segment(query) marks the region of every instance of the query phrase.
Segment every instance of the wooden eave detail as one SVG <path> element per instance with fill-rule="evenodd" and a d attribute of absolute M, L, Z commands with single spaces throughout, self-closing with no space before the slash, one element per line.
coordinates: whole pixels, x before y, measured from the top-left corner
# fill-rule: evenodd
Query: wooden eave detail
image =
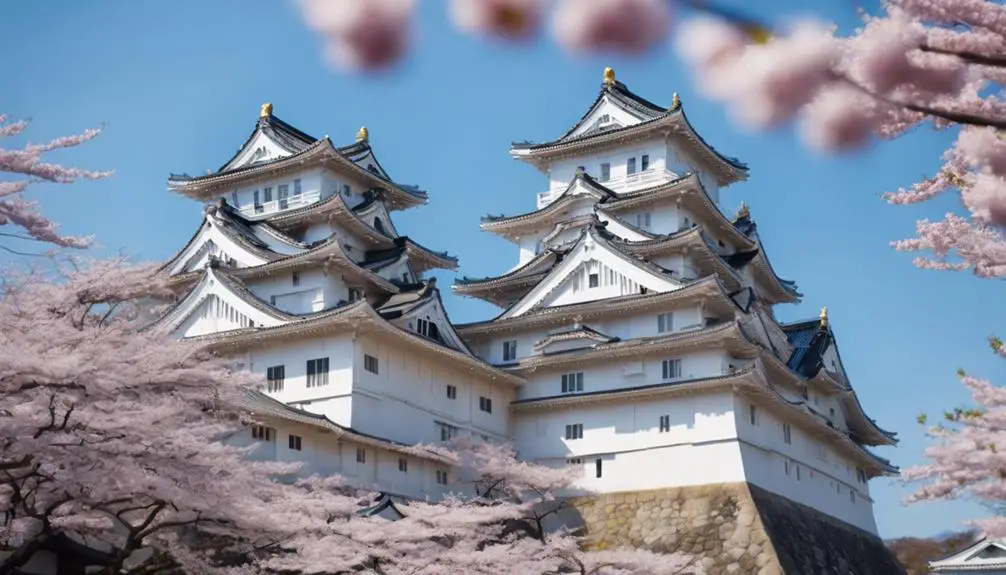
<path fill-rule="evenodd" d="M 682 288 L 667 292 L 639 295 L 635 294 L 561 306 L 541 308 L 516 317 L 455 326 L 459 334 L 467 340 L 476 341 L 500 334 L 511 333 L 558 325 L 565 325 L 572 321 L 596 321 L 624 314 L 655 310 L 666 310 L 668 304 L 683 305 L 694 302 L 702 302 L 708 308 L 725 315 L 739 311 L 718 278 L 711 276 L 697 280 Z"/>
<path fill-rule="evenodd" d="M 412 265 L 416 273 L 422 273 L 427 270 L 432 269 L 442 269 L 452 271 L 458 270 L 458 263 L 455 259 L 442 256 L 442 255 L 423 247 L 409 239 L 405 245 L 406 249 L 405 252 L 408 256 L 410 264 Z"/>
<path fill-rule="evenodd" d="M 664 239 L 650 240 L 643 242 L 627 242 L 620 244 L 626 251 L 651 260 L 653 256 L 671 253 L 681 253 L 691 257 L 697 263 L 701 265 L 702 271 L 709 275 L 718 275 L 728 290 L 732 292 L 740 290 L 744 287 L 744 281 L 735 269 L 725 262 L 721 256 L 715 252 L 703 236 L 701 227 L 697 226 Z"/>
<path fill-rule="evenodd" d="M 267 176 L 273 177 L 304 169 L 306 167 L 325 167 L 355 177 L 371 187 L 383 190 L 386 195 L 386 203 L 390 209 L 405 209 L 427 203 L 427 198 L 409 192 L 395 184 L 361 167 L 339 152 L 327 136 L 298 153 L 275 160 L 256 167 L 187 180 L 169 180 L 169 189 L 198 200 L 207 200 L 221 194 L 234 186 L 255 181 Z"/>
<path fill-rule="evenodd" d="M 708 146 L 698 135 L 690 124 L 682 111 L 679 109 L 659 117 L 632 125 L 585 137 L 573 138 L 567 141 L 529 147 L 514 147 L 510 154 L 516 159 L 527 161 L 542 171 L 546 170 L 549 164 L 558 159 L 594 153 L 628 143 L 658 136 L 666 140 L 672 135 L 679 136 L 674 140 L 681 143 L 684 150 L 710 171 L 716 178 L 720 186 L 725 187 L 732 183 L 747 180 L 747 170 L 728 161 Z"/>
<path fill-rule="evenodd" d="M 231 269 L 227 271 L 235 277 L 243 279 L 264 277 L 276 273 L 290 271 L 323 265 L 330 269 L 336 269 L 372 285 L 388 293 L 396 293 L 400 290 L 396 285 L 375 273 L 360 266 L 348 256 L 339 244 L 338 238 L 333 237 L 325 243 L 311 250 L 258 266 Z"/>
<path fill-rule="evenodd" d="M 344 333 L 348 330 L 357 336 L 366 335 L 388 339 L 394 342 L 403 344 L 430 357 L 436 357 L 455 370 L 467 369 L 480 376 L 515 387 L 524 385 L 524 379 L 496 368 L 476 357 L 395 326 L 380 316 L 365 299 L 329 312 L 300 320 L 296 320 L 274 327 L 251 327 L 187 339 L 204 343 L 214 350 L 231 352 L 269 345 L 277 341 L 288 341 L 292 338 L 313 337 L 334 333 Z"/>
<path fill-rule="evenodd" d="M 768 301 L 773 304 L 786 303 L 794 303 L 800 301 L 800 298 L 789 291 L 783 286 L 766 258 L 762 249 L 759 249 L 759 252 L 751 262 L 756 277 L 762 285 L 767 286 L 769 293 L 762 293 Z"/>
<path fill-rule="evenodd" d="M 568 213 L 569 209 L 580 203 L 596 204 L 600 198 L 588 193 L 567 195 L 536 211 L 502 220 L 480 223 L 480 229 L 496 234 L 515 242 L 522 236 L 536 231 L 555 222 L 560 218 Z"/>
<path fill-rule="evenodd" d="M 648 356 L 665 352 L 682 353 L 696 349 L 723 348 L 729 350 L 737 357 L 749 356 L 754 358 L 760 349 L 743 335 L 737 320 L 712 327 L 660 336 L 639 338 L 629 340 L 612 342 L 552 355 L 534 355 L 504 367 L 508 372 L 522 375 L 544 369 L 549 370 L 560 369 L 595 361 L 608 361 L 618 358 Z"/>
<path fill-rule="evenodd" d="M 355 236 L 364 240 L 369 249 L 386 249 L 394 246 L 394 237 L 377 230 L 358 216 L 345 202 L 340 193 L 335 193 L 330 197 L 319 201 L 302 209 L 289 214 L 270 214 L 264 217 L 254 218 L 248 218 L 252 221 L 267 220 L 270 224 L 282 229 L 291 229 L 313 223 L 324 222 L 334 222 L 351 231 Z"/>

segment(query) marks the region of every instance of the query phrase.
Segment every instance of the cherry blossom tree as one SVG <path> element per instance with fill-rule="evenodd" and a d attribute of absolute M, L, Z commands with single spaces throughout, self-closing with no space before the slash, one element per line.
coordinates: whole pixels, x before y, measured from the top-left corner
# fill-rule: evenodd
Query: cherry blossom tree
<path fill-rule="evenodd" d="M 561 517 L 569 500 L 555 496 L 575 484 L 576 474 L 567 468 L 555 469 L 517 460 L 515 452 L 507 445 L 455 440 L 447 445 L 417 446 L 425 452 L 437 454 L 460 471 L 458 494 L 436 503 L 413 503 L 399 507 L 405 517 L 381 532 L 388 554 L 384 561 L 392 567 L 381 572 L 395 575 L 409 573 L 470 573 L 476 575 L 495 575 L 503 573 L 609 575 L 699 575 L 701 571 L 694 558 L 679 554 L 657 554 L 642 550 L 583 551 L 581 539 L 563 525 L 570 519 Z"/>
<path fill-rule="evenodd" d="M 0 180 L 0 236 L 9 240 L 41 242 L 55 247 L 84 248 L 91 244 L 93 238 L 66 236 L 59 234 L 57 225 L 38 211 L 37 202 L 25 200 L 22 193 L 33 183 L 44 182 L 67 184 L 80 179 L 98 179 L 108 177 L 111 172 L 99 172 L 67 167 L 43 161 L 43 157 L 46 153 L 61 149 L 76 147 L 96 137 L 100 133 L 100 129 L 91 129 L 79 135 L 60 137 L 43 144 L 27 144 L 19 148 L 0 148 L 0 178 L 13 177 L 10 181 Z M 21 135 L 29 125 L 25 120 L 11 121 L 7 115 L 0 113 L 0 138 L 14 138 Z M 16 254 L 27 255 L 22 251 L 0 243 L 0 249 Z"/>
<path fill-rule="evenodd" d="M 969 271 L 982 278 L 1006 277 L 1006 138 L 1006 105 L 1001 86 L 1006 77 L 1006 5 L 988 0 L 885 0 L 878 14 L 864 15 L 862 27 L 844 36 L 828 23 L 804 19 L 779 29 L 708 0 L 455 0 L 452 14 L 459 27 L 470 32 L 516 40 L 535 36 L 548 9 L 552 9 L 551 32 L 562 45 L 574 51 L 599 50 L 635 53 L 657 46 L 667 38 L 672 15 L 685 14 L 674 31 L 678 53 L 691 66 L 699 89 L 707 96 L 723 103 L 743 125 L 764 131 L 798 121 L 804 141 L 815 149 L 833 153 L 868 147 L 879 140 L 895 138 L 921 126 L 954 131 L 955 139 L 942 156 L 942 166 L 929 176 L 883 195 L 893 205 L 917 204 L 950 193 L 962 202 L 961 213 L 948 212 L 940 221 L 917 221 L 916 237 L 893 242 L 894 249 L 918 254 L 913 264 L 926 269 Z M 927 483 L 909 501 L 973 496 L 999 509 L 1006 503 L 1006 390 L 962 372 L 959 378 L 972 393 L 978 408 L 947 413 L 945 423 L 929 430 L 935 444 L 925 452 L 930 463 L 905 472 L 906 479 Z M 353 51 L 367 53 L 368 46 L 344 31 L 333 36 Z M 1006 535 L 1006 520 L 1001 515 L 980 524 L 992 535 Z M 378 28 L 398 34 L 410 25 L 404 9 L 393 23 Z M 347 0 L 341 4 L 403 5 L 392 0 Z M 1001 340 L 991 338 L 993 352 L 1006 356 Z M 327 0 L 304 0 L 306 6 L 325 4 Z M 357 20 L 345 29 L 369 25 Z"/>
<path fill-rule="evenodd" d="M 63 266 L 61 282 L 31 271 L 5 275 L 0 296 L 0 508 L 5 513 L 0 526 L 0 572 L 12 572 L 57 538 L 69 538 L 104 555 L 101 564 L 107 573 L 152 573 L 175 565 L 193 573 L 214 573 L 229 559 L 252 572 L 259 563 L 280 569 L 291 562 L 286 558 L 336 535 L 331 526 L 352 520 L 357 531 L 364 532 L 374 523 L 356 516 L 359 498 L 334 478 L 312 478 L 290 485 L 273 479 L 296 471 L 296 466 L 250 461 L 243 450 L 227 446 L 226 437 L 244 426 L 238 400 L 246 385 L 258 382 L 196 345 L 170 339 L 156 331 L 139 329 L 149 321 L 140 305 L 148 299 L 164 297 L 168 292 L 153 276 L 154 266 L 130 266 L 118 260 Z M 326 553 L 326 569 L 347 570 L 358 564 L 363 546 L 346 543 Z"/>

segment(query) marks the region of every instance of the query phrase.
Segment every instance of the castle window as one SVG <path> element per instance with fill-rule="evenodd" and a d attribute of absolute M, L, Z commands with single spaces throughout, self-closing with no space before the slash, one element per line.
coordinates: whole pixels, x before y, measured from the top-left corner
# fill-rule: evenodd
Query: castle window
<path fill-rule="evenodd" d="M 288 439 L 288 443 L 289 449 L 293 450 L 302 451 L 302 438 L 296 435 L 290 434 Z"/>
<path fill-rule="evenodd" d="M 352 193 L 351 187 L 348 184 L 344 184 L 342 190 L 342 194 L 347 197 L 351 197 Z"/>
<path fill-rule="evenodd" d="M 364 356 L 364 369 L 369 372 L 373 374 L 379 374 L 379 362 L 377 357 L 366 354 Z"/>
<path fill-rule="evenodd" d="M 398 461 L 398 467 L 399 471 L 403 473 L 407 473 L 408 468 L 408 464 L 407 460 L 403 458 L 399 458 Z"/>
<path fill-rule="evenodd" d="M 583 465 L 583 461 L 582 458 L 577 457 L 575 458 L 566 458 L 566 465 L 570 467 L 574 467 Z"/>
<path fill-rule="evenodd" d="M 605 182 L 610 180 L 611 165 L 607 162 L 600 164 L 600 176 L 599 181 Z"/>
<path fill-rule="evenodd" d="M 588 288 L 594 288 L 599 287 L 599 273 L 590 273 L 588 279 Z"/>
<path fill-rule="evenodd" d="M 792 444 L 791 428 L 789 423 L 783 423 L 782 427 L 783 431 L 783 435 L 784 443 L 788 444 Z"/>
<path fill-rule="evenodd" d="M 681 359 L 670 359 L 662 361 L 662 375 L 664 380 L 671 380 L 680 378 L 682 376 Z"/>
<path fill-rule="evenodd" d="M 302 183 L 301 179 L 294 179 L 293 184 L 293 194 L 296 198 L 296 196 L 300 196 L 302 192 Z"/>
<path fill-rule="evenodd" d="M 259 190 L 253 190 L 253 200 L 254 210 L 257 214 L 263 212 L 263 207 L 260 202 Z"/>
<path fill-rule="evenodd" d="M 272 201 L 272 187 L 265 187 L 263 190 L 263 201 L 267 203 Z"/>
<path fill-rule="evenodd" d="M 749 407 L 749 420 L 751 425 L 757 425 L 757 409 L 755 405 L 751 404 Z"/>
<path fill-rule="evenodd" d="M 517 356 L 517 340 L 509 340 L 503 342 L 503 361 L 507 362 L 516 360 Z"/>
<path fill-rule="evenodd" d="M 600 458 L 596 458 L 595 463 L 595 474 L 596 478 L 601 478 L 603 473 L 602 462 L 604 461 Z"/>
<path fill-rule="evenodd" d="M 440 439 L 442 441 L 448 441 L 452 439 L 458 435 L 458 428 L 454 426 L 445 423 L 439 422 L 435 422 L 435 425 L 439 431 Z"/>
<path fill-rule="evenodd" d="M 277 189 L 278 203 L 278 209 L 283 210 L 287 209 L 289 206 L 288 200 L 289 192 L 289 184 L 280 184 Z"/>
<path fill-rule="evenodd" d="M 851 488 L 850 489 L 850 502 L 854 504 L 856 503 L 856 499 L 855 492 L 856 491 Z"/>
<path fill-rule="evenodd" d="M 648 154 L 643 154 L 641 157 L 641 165 L 640 167 L 641 171 L 647 171 L 649 167 L 650 163 L 650 159 Z"/>
<path fill-rule="evenodd" d="M 280 365 L 267 368 L 267 391 L 271 393 L 282 391 L 284 387 L 285 373 L 285 365 Z"/>
<path fill-rule="evenodd" d="M 294 286 L 299 286 L 300 284 L 300 278 L 299 273 L 295 271 L 296 272 L 292 272 L 291 277 L 293 287 Z"/>
<path fill-rule="evenodd" d="M 583 385 L 584 376 L 583 372 L 563 374 L 561 378 L 561 389 L 562 393 L 571 393 L 582 392 L 584 388 Z"/>
<path fill-rule="evenodd" d="M 786 476 L 790 476 L 790 470 L 789 461 L 787 460 L 785 461 L 784 462 L 784 472 Z"/>
<path fill-rule="evenodd" d="M 636 173 L 636 157 L 630 157 L 627 161 L 627 174 L 632 175 Z"/>
<path fill-rule="evenodd" d="M 363 299 L 363 291 L 358 288 L 349 288 L 348 292 L 349 302 L 352 303 Z"/>
<path fill-rule="evenodd" d="M 231 202 L 233 206 L 233 207 L 237 208 L 239 204 L 238 203 L 238 198 L 237 191 L 232 191 L 231 194 Z"/>
<path fill-rule="evenodd" d="M 659 432 L 668 432 L 670 429 L 670 420 L 669 415 L 662 415 L 659 419 Z"/>
<path fill-rule="evenodd" d="M 479 401 L 479 409 L 484 412 L 488 413 L 492 413 L 492 402 L 491 398 L 480 396 Z"/>
<path fill-rule="evenodd" d="M 448 399 L 455 400 L 457 396 L 457 387 L 453 385 L 446 385 L 446 395 Z"/>
<path fill-rule="evenodd" d="M 436 480 L 437 484 L 442 485 L 448 485 L 448 475 L 447 471 L 441 470 L 436 470 Z"/>
<path fill-rule="evenodd" d="M 637 227 L 645 230 L 649 230 L 651 226 L 651 213 L 648 212 L 636 214 L 636 225 Z"/>
<path fill-rule="evenodd" d="M 668 333 L 674 331 L 673 322 L 673 313 L 662 313 L 657 316 L 658 329 L 658 333 Z"/>
<path fill-rule="evenodd" d="M 259 441 L 273 441 L 275 436 L 275 430 L 265 426 L 258 425 L 252 427 L 252 438 Z"/>
<path fill-rule="evenodd" d="M 565 426 L 565 439 L 570 440 L 583 439 L 583 424 L 572 424 Z"/>
<path fill-rule="evenodd" d="M 799 465 L 796 465 L 796 479 L 799 481 L 801 478 L 801 470 Z"/>
<path fill-rule="evenodd" d="M 380 219 L 375 217 L 373 222 L 375 230 L 381 233 L 385 232 L 384 226 L 381 220 Z"/>
<path fill-rule="evenodd" d="M 363 448 L 357 448 L 356 453 L 356 462 L 361 464 L 366 463 L 366 450 Z"/>
<path fill-rule="evenodd" d="M 318 387 L 328 385 L 329 357 L 314 359 L 307 361 L 307 387 Z"/>

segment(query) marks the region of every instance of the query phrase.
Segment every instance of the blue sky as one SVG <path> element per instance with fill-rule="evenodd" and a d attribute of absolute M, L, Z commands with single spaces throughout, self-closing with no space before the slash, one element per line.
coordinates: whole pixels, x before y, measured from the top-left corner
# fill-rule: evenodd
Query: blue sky
<path fill-rule="evenodd" d="M 462 275 L 496 275 L 515 263 L 516 247 L 478 229 L 480 215 L 525 212 L 548 184 L 536 170 L 508 158 L 510 141 L 550 139 L 565 130 L 595 98 L 604 65 L 615 66 L 620 80 L 645 97 L 666 105 L 678 91 L 692 122 L 713 146 L 751 165 L 751 180 L 727 189 L 721 198 L 729 214 L 743 200 L 749 204 L 777 272 L 799 283 L 805 302 L 776 310 L 783 321 L 814 316 L 827 304 L 847 368 L 870 415 L 904 439 L 898 448 L 879 450 L 903 467 L 920 462 L 925 440 L 915 418 L 921 412 L 935 414 L 969 399 L 953 375 L 956 367 L 1001 380 L 1002 369 L 987 350 L 985 338 L 1002 324 L 1002 311 L 993 313 L 996 283 L 965 275 L 916 270 L 909 255 L 893 252 L 887 242 L 912 235 L 915 220 L 959 209 L 952 198 L 922 206 L 891 207 L 878 195 L 933 172 L 950 137 L 926 129 L 855 155 L 827 159 L 804 150 L 789 131 L 754 135 L 733 125 L 722 108 L 696 95 L 682 66 L 667 47 L 637 60 L 609 56 L 570 58 L 547 40 L 518 50 L 461 36 L 448 25 L 441 1 L 423 2 L 414 54 L 395 72 L 377 77 L 344 75 L 325 67 L 318 40 L 301 23 L 293 3 L 275 0 L 177 0 L 173 2 L 62 1 L 5 3 L 0 10 L 0 53 L 6 54 L 0 98 L 0 112 L 34 119 L 27 137 L 42 140 L 104 124 L 106 130 L 98 140 L 53 158 L 91 169 L 115 169 L 114 178 L 67 187 L 38 186 L 33 194 L 68 233 L 95 233 L 105 253 L 127 253 L 140 260 L 163 259 L 176 252 L 200 223 L 201 205 L 166 191 L 168 172 L 201 173 L 226 161 L 254 126 L 261 102 L 272 101 L 276 115 L 313 134 L 349 144 L 359 126 L 366 125 L 384 166 L 401 182 L 419 184 L 430 192 L 430 205 L 394 215 L 398 228 L 433 249 L 446 249 L 460 257 Z M 895 481 L 874 481 L 877 517 L 882 536 L 929 535 L 953 528 L 984 511 L 972 502 L 900 505 L 909 490 Z M 485 303 L 453 297 L 444 290 L 453 321 L 484 319 L 495 312 Z M 830 0 L 818 3 L 817 13 L 848 26 L 854 22 L 853 2 Z M 772 1 L 761 16 L 774 21 L 801 8 L 798 0 Z M 440 274 L 441 283 L 450 285 L 453 274 Z"/>

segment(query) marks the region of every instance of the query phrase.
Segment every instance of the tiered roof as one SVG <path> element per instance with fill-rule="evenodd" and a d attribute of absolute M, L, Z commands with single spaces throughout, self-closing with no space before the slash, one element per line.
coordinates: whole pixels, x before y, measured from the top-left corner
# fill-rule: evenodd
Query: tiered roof
<path fill-rule="evenodd" d="M 232 351 L 270 345 L 294 337 L 314 336 L 353 330 L 359 335 L 372 334 L 376 337 L 390 338 L 403 345 L 477 372 L 483 376 L 513 385 L 521 385 L 524 381 L 517 376 L 504 373 L 474 356 L 450 325 L 445 325 L 436 339 L 420 335 L 395 324 L 399 320 L 424 305 L 431 304 L 444 309 L 434 280 L 397 288 L 395 293 L 373 304 L 364 299 L 354 302 L 341 301 L 322 311 L 301 314 L 285 312 L 258 297 L 232 272 L 212 265 L 203 270 L 197 285 L 157 320 L 150 327 L 171 333 L 200 310 L 200 306 L 211 297 L 220 299 L 246 317 L 248 322 L 229 330 L 186 338 L 210 344 L 215 349 Z"/>
<path fill-rule="evenodd" d="M 686 152 L 708 168 L 722 186 L 747 178 L 747 167 L 737 160 L 722 155 L 702 139 L 690 124 L 676 94 L 670 107 L 660 106 L 633 93 L 615 77 L 614 71 L 609 68 L 605 70 L 603 85 L 593 103 L 575 124 L 556 140 L 541 143 L 519 142 L 512 143 L 511 154 L 514 158 L 524 160 L 544 171 L 551 161 L 559 158 L 585 154 L 648 137 L 664 137 L 672 131 Z M 610 105 L 625 114 L 630 121 L 605 123 L 598 116 L 601 109 Z"/>
<path fill-rule="evenodd" d="M 403 209 L 427 203 L 427 193 L 415 187 L 395 183 L 380 166 L 369 143 L 369 134 L 363 128 L 358 135 L 357 143 L 337 148 L 327 136 L 317 139 L 272 115 L 272 104 L 264 104 L 254 129 L 237 153 L 216 171 L 202 176 L 191 176 L 187 174 L 172 174 L 168 180 L 169 189 L 196 199 L 205 200 L 221 194 L 226 189 L 265 177 L 271 177 L 303 169 L 308 166 L 324 166 L 356 178 L 372 189 L 381 190 L 385 195 L 385 201 L 390 209 Z M 375 168 L 369 170 L 360 164 L 369 159 Z"/>
<path fill-rule="evenodd" d="M 544 251 L 502 276 L 475 279 L 463 277 L 453 286 L 457 293 L 481 298 L 507 308 L 493 320 L 457 326 L 460 333 L 471 341 L 483 342 L 517 332 L 551 330 L 532 346 L 533 354 L 497 366 L 519 376 L 543 369 L 560 371 L 586 363 L 678 353 L 707 348 L 727 349 L 743 365 L 724 375 L 602 391 L 523 399 L 514 403 L 514 410 L 566 408 L 570 406 L 725 388 L 759 398 L 772 410 L 806 423 L 810 432 L 831 440 L 838 449 L 878 474 L 897 473 L 897 469 L 862 446 L 896 444 L 895 434 L 883 430 L 867 417 L 843 371 L 823 365 L 825 355 L 838 346 L 825 320 L 779 326 L 768 311 L 773 304 L 800 301 L 795 283 L 780 278 L 772 268 L 746 205 L 733 220 L 725 217 L 694 172 L 644 188 L 620 194 L 580 170 L 566 188 L 542 208 L 514 216 L 485 216 L 480 227 L 514 241 L 545 231 Z M 725 185 L 746 178 L 747 168 L 738 161 L 723 157 L 701 140 L 688 123 L 677 98 L 668 110 L 637 96 L 616 80 L 609 68 L 601 91 L 589 111 L 568 131 L 552 143 L 515 145 L 511 154 L 543 168 L 559 157 L 574 157 L 652 137 L 667 138 L 668 131 L 676 134 L 685 152 Z M 547 295 L 586 259 L 597 259 L 608 265 L 615 256 L 631 268 L 666 281 L 663 287 L 646 286 L 651 292 L 565 305 L 550 305 Z M 668 334 L 622 340 L 594 328 L 594 321 L 609 321 L 613 315 L 665 310 L 698 301 L 716 317 L 734 319 L 693 326 Z M 662 235 L 632 225 L 618 215 L 654 204 L 672 202 L 686 209 L 700 223 Z M 811 386 L 839 396 L 850 431 L 842 431 L 806 401 Z M 683 277 L 652 262 L 661 256 L 686 253 L 698 277 Z M 579 228 L 580 234 L 570 242 L 554 243 L 559 233 Z M 753 278 L 760 289 L 757 296 L 748 278 Z"/>
<path fill-rule="evenodd" d="M 407 259 L 416 274 L 432 269 L 457 269 L 457 259 L 443 252 L 433 251 L 404 236 L 394 238 L 383 236 L 386 240 L 379 243 L 380 249 L 368 250 L 359 261 L 345 252 L 336 236 L 308 245 L 289 237 L 269 221 L 252 221 L 221 200 L 216 204 L 207 207 L 203 223 L 186 245 L 161 268 L 173 275 L 172 282 L 177 285 L 187 285 L 199 277 L 201 270 L 192 268 L 194 262 L 202 261 L 200 255 L 209 242 L 225 251 L 233 259 L 232 272 L 236 277 L 247 279 L 266 276 L 273 273 L 322 266 L 339 269 L 343 272 L 386 293 L 396 293 L 398 280 L 389 280 L 378 275 L 380 269 Z"/>

